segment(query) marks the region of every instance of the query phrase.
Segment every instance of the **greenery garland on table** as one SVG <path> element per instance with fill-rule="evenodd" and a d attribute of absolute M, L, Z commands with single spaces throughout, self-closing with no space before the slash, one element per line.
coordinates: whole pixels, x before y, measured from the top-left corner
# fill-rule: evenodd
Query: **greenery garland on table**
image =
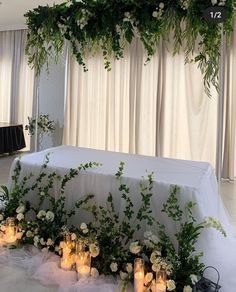
<path fill-rule="evenodd" d="M 28 29 L 28 36 L 26 52 L 29 58 L 29 62 L 38 75 L 44 64 L 48 64 L 51 57 L 57 61 L 63 50 L 65 41 L 69 41 L 72 48 L 72 53 L 83 68 L 87 70 L 84 58 L 88 53 L 95 53 L 102 49 L 106 69 L 111 70 L 110 58 L 114 57 L 118 59 L 122 58 L 125 46 L 132 41 L 133 37 L 138 37 L 142 42 L 147 53 L 147 62 L 156 51 L 161 38 L 167 45 L 171 34 L 175 43 L 171 49 L 175 55 L 181 48 L 185 51 L 186 62 L 196 62 L 203 74 L 206 91 L 209 95 L 210 83 L 218 89 L 218 78 L 221 35 L 221 26 L 207 22 L 203 16 L 203 11 L 212 6 L 217 7 L 223 7 L 227 10 L 228 18 L 223 24 L 223 33 L 229 36 L 233 29 L 234 9 L 235 0 L 79 0 L 69 0 L 66 2 L 52 7 L 46 6 L 40 6 L 26 13 Z"/>
<path fill-rule="evenodd" d="M 86 247 L 91 252 L 92 262 L 91 276 L 96 277 L 100 274 L 119 276 L 123 283 L 124 291 L 127 284 L 134 279 L 133 263 L 135 258 L 142 257 L 145 261 L 145 274 L 144 283 L 147 291 L 152 291 L 155 275 L 158 270 L 165 270 L 167 277 L 167 291 L 190 292 L 193 286 L 201 276 L 204 266 L 200 261 L 202 254 L 196 254 L 195 245 L 202 229 L 208 227 L 214 227 L 226 236 L 221 224 L 210 216 L 201 222 L 196 222 L 192 212 L 194 204 L 190 201 L 184 210 L 181 209 L 177 198 L 181 189 L 177 186 L 171 186 L 169 199 L 163 205 L 163 211 L 170 219 L 179 224 L 178 232 L 174 235 L 178 246 L 175 246 L 165 231 L 165 226 L 156 221 L 152 213 L 151 206 L 153 182 L 153 173 L 148 174 L 146 179 L 142 178 L 139 183 L 141 200 L 139 207 L 135 208 L 130 193 L 130 189 L 122 180 L 124 165 L 122 161 L 115 176 L 119 182 L 119 189 L 124 210 L 121 214 L 116 210 L 112 194 L 107 195 L 106 206 L 98 206 L 94 201 L 94 195 L 86 196 L 75 203 L 75 207 L 71 210 L 67 210 L 65 193 L 66 185 L 81 172 L 100 165 L 99 163 L 93 162 L 82 164 L 76 169 L 71 169 L 67 175 L 60 176 L 55 172 L 50 173 L 47 169 L 49 161 L 49 155 L 47 155 L 39 173 L 36 177 L 30 173 L 21 178 L 21 165 L 20 160 L 17 161 L 12 177 L 12 186 L 11 190 L 4 186 L 0 192 L 0 200 L 4 203 L 0 213 L 0 235 L 3 236 L 6 229 L 6 221 L 8 217 L 13 217 L 18 227 L 17 235 L 19 246 L 23 244 L 32 244 L 41 249 L 46 249 L 61 254 L 63 235 L 70 232 L 72 240 Z M 94 219 L 90 223 L 78 222 L 78 226 L 67 226 L 68 220 L 80 209 L 86 210 L 92 214 Z M 146 231 L 141 239 L 137 239 L 137 234 L 140 230 L 143 223 L 155 232 L 156 236 L 150 231 Z M 51 196 L 54 184 L 60 182 L 58 200 Z M 37 194 L 38 201 L 31 202 L 29 195 Z M 188 218 L 185 222 L 183 217 L 184 211 Z"/>

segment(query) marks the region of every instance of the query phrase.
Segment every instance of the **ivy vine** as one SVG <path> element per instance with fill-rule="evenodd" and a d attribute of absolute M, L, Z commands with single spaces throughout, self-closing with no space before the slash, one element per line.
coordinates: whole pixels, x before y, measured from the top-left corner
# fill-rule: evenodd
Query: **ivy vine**
<path fill-rule="evenodd" d="M 102 49 L 104 60 L 104 65 L 107 70 L 111 70 L 111 58 L 119 59 L 123 57 L 123 53 L 126 45 L 132 42 L 133 38 L 138 37 L 141 41 L 147 53 L 147 62 L 153 56 L 157 49 L 161 38 L 167 46 L 171 35 L 175 42 L 171 49 L 174 55 L 180 52 L 180 48 L 184 50 L 186 62 L 195 62 L 202 71 L 206 91 L 209 96 L 211 83 L 218 90 L 218 79 L 221 37 L 221 26 L 225 35 L 229 37 L 233 31 L 234 7 L 236 0 L 79 0 L 69 0 L 64 3 L 52 6 L 40 6 L 26 13 L 28 32 L 26 51 L 30 65 L 34 68 L 38 75 L 43 65 L 47 64 L 52 57 L 56 62 L 63 51 L 66 39 L 70 44 L 72 53 L 80 65 L 87 71 L 85 60 L 86 53 L 94 54 Z M 208 22 L 203 18 L 203 11 L 212 6 L 225 7 L 228 17 L 222 25 Z"/>

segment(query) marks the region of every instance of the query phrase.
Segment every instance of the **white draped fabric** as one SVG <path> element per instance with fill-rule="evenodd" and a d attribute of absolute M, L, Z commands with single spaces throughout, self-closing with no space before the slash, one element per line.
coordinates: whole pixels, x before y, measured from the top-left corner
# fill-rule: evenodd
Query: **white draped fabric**
<path fill-rule="evenodd" d="M 236 285 L 234 274 L 236 267 L 236 256 L 234 251 L 236 244 L 235 230 L 230 223 L 218 192 L 217 182 L 212 168 L 208 163 L 135 155 L 67 146 L 61 146 L 40 152 L 23 156 L 21 160 L 22 167 L 21 178 L 30 173 L 38 174 L 46 153 L 51 152 L 49 164 L 48 166 L 51 172 L 56 171 L 61 176 L 69 172 L 69 169 L 78 167 L 81 163 L 85 163 L 91 161 L 96 161 L 102 163 L 101 167 L 90 169 L 85 172 L 81 173 L 68 184 L 66 188 L 66 205 L 69 211 L 72 208 L 77 200 L 87 194 L 94 194 L 96 203 L 104 205 L 108 194 L 112 193 L 114 197 L 114 203 L 120 215 L 125 206 L 123 204 L 118 190 L 119 184 L 114 176 L 117 170 L 120 161 L 125 161 L 124 177 L 124 181 L 130 188 L 130 194 L 136 210 L 140 204 L 139 187 L 139 181 L 142 176 L 146 178 L 148 172 L 154 172 L 153 196 L 151 203 L 153 214 L 157 220 L 165 225 L 167 233 L 174 241 L 174 235 L 178 229 L 178 225 L 175 225 L 166 215 L 161 212 L 162 206 L 168 197 L 171 185 L 175 184 L 179 185 L 181 190 L 178 198 L 181 206 L 184 207 L 188 201 L 196 202 L 196 206 L 194 209 L 194 215 L 198 221 L 202 221 L 206 216 L 212 216 L 220 220 L 227 233 L 227 238 L 225 238 L 218 232 L 212 229 L 205 230 L 201 236 L 197 245 L 197 251 L 204 252 L 203 262 L 207 265 L 213 265 L 220 271 L 221 277 L 220 283 L 223 285 L 222 292 L 227 292 Z M 77 225 L 84 221 L 89 222 L 92 218 L 87 214 L 81 211 L 71 221 L 72 224 Z M 52 195 L 57 198 L 59 185 L 55 185 Z M 35 198 L 35 193 L 26 198 L 34 202 Z M 148 228 L 143 224 L 142 231 Z M 152 231 L 156 233 L 155 227 Z"/>
<path fill-rule="evenodd" d="M 112 70 L 108 73 L 104 68 L 103 59 L 101 55 L 86 58 L 88 70 L 85 74 L 82 68 L 73 60 L 69 59 L 68 74 L 68 86 L 64 138 L 64 143 L 69 145 L 124 152 L 148 155 L 170 157 L 183 159 L 207 161 L 214 165 L 216 153 L 217 97 L 214 91 L 211 99 L 206 96 L 204 92 L 202 77 L 200 70 L 194 65 L 184 65 L 184 55 L 180 54 L 173 58 L 172 54 L 161 44 L 158 51 L 149 63 L 145 66 L 146 55 L 142 46 L 136 39 L 127 50 L 123 59 L 112 62 Z"/>
<path fill-rule="evenodd" d="M 27 116 L 32 116 L 32 107 L 34 84 L 34 72 L 27 66 L 27 58 L 25 55 L 25 49 L 27 30 L 17 30 L 15 31 L 8 31 L 0 32 L 0 122 L 11 123 L 17 123 L 26 124 L 27 122 Z M 25 136 L 27 145 L 29 149 L 29 138 L 27 134 Z"/>

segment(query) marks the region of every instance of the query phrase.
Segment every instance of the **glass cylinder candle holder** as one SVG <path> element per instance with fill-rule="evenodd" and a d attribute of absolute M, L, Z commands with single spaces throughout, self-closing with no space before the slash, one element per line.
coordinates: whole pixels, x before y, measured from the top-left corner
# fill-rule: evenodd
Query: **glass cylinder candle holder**
<path fill-rule="evenodd" d="M 144 284 L 144 261 L 140 258 L 136 258 L 134 262 L 134 291 L 137 292 L 143 292 Z"/>
<path fill-rule="evenodd" d="M 155 292 L 166 292 L 166 271 L 162 270 L 158 270 L 160 271 L 157 271 L 156 276 L 156 287 Z"/>
<path fill-rule="evenodd" d="M 74 263 L 74 255 L 73 253 L 74 243 L 71 239 L 71 237 L 70 233 L 66 233 L 64 237 L 64 240 L 60 245 L 62 249 L 61 267 L 62 269 L 67 270 L 71 270 Z"/>
<path fill-rule="evenodd" d="M 17 225 L 15 225 L 14 218 L 7 218 L 6 224 L 6 228 L 4 237 L 4 241 L 7 243 L 12 244 L 16 243 L 17 239 L 16 235 L 17 233 Z"/>
<path fill-rule="evenodd" d="M 79 277 L 86 277 L 90 276 L 91 262 L 91 255 L 89 251 L 79 251 L 76 256 L 76 269 Z"/>

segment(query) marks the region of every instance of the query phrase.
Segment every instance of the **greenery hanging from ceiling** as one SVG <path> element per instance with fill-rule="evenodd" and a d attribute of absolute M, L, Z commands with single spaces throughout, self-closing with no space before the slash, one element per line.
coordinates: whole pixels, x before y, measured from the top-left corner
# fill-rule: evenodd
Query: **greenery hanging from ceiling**
<path fill-rule="evenodd" d="M 229 36 L 233 30 L 234 7 L 236 0 L 111 0 L 72 0 L 51 7 L 47 6 L 41 6 L 26 13 L 27 23 L 29 29 L 28 34 L 26 53 L 29 58 L 29 63 L 35 70 L 38 75 L 43 65 L 48 63 L 50 58 L 57 60 L 63 51 L 65 40 L 69 41 L 73 54 L 81 66 L 86 70 L 85 57 L 88 53 L 93 54 L 102 49 L 106 69 L 111 70 L 110 60 L 114 57 L 118 59 L 122 58 L 125 46 L 132 41 L 133 37 L 138 37 L 142 42 L 147 53 L 147 62 L 153 56 L 157 49 L 161 38 L 168 47 L 169 39 L 173 37 L 174 43 L 171 48 L 174 55 L 184 49 L 186 62 L 196 62 L 201 70 L 203 75 L 206 92 L 210 94 L 209 88 L 211 84 L 218 90 L 218 79 L 221 37 L 221 27 L 223 27 L 224 34 Z M 228 18 L 222 25 L 208 22 L 203 18 L 203 11 L 212 6 L 217 7 L 223 7 L 227 10 Z"/>

